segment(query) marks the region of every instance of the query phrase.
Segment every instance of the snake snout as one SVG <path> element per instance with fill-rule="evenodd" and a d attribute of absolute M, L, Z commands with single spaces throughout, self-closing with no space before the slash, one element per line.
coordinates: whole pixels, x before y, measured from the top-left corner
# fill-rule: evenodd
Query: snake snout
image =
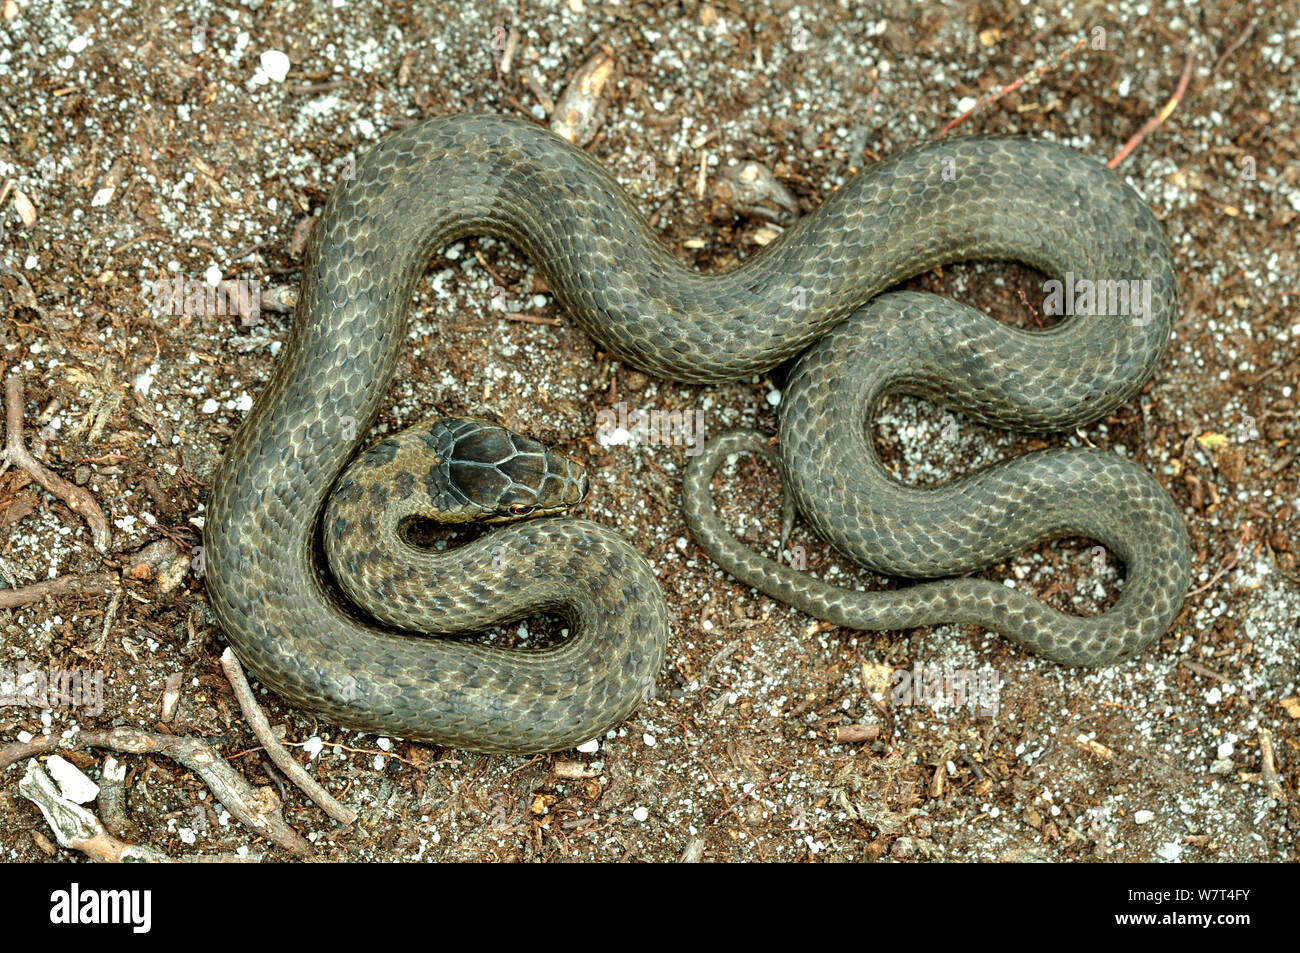
<path fill-rule="evenodd" d="M 554 450 L 547 449 L 545 456 L 545 464 L 546 472 L 538 491 L 538 509 L 561 509 L 574 506 L 584 498 L 589 488 L 589 480 L 584 468 L 568 457 Z"/>
<path fill-rule="evenodd" d="M 563 454 L 535 440 L 493 424 L 468 421 L 473 427 L 457 438 L 450 467 L 467 500 L 481 508 L 483 521 L 493 522 L 560 513 L 583 500 L 588 488 L 588 478 L 582 466 Z"/>

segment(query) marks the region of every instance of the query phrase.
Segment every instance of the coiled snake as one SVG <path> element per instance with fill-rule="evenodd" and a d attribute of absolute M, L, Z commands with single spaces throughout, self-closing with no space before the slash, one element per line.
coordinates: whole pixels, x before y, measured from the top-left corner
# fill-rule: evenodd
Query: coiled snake
<path fill-rule="evenodd" d="M 1068 617 L 988 580 L 960 579 L 871 594 L 846 592 L 743 550 L 718 523 L 708 498 L 709 476 L 725 455 L 760 445 L 752 434 L 720 436 L 691 465 L 685 483 L 687 520 L 700 544 L 733 575 L 794 605 L 847 626 L 874 628 L 975 621 L 1062 662 L 1098 664 L 1132 654 L 1166 629 L 1181 602 L 1191 570 L 1186 532 L 1172 502 L 1150 475 L 1115 454 L 1092 450 L 1047 451 L 1000 464 L 938 490 L 900 486 L 881 468 L 864 433 L 866 414 L 885 388 L 928 394 L 992 423 L 1049 430 L 1100 417 L 1130 399 L 1152 374 L 1170 335 L 1177 300 L 1169 250 L 1158 223 L 1137 194 L 1106 168 L 1065 147 L 1024 138 L 961 138 L 909 150 L 867 169 L 744 265 L 724 274 L 696 274 L 667 251 L 611 176 L 579 150 L 536 125 L 502 117 L 458 116 L 427 121 L 392 134 L 358 162 L 354 178 L 335 188 L 309 242 L 292 332 L 272 378 L 227 449 L 213 482 L 205 531 L 206 582 L 216 617 L 241 658 L 273 691 L 343 726 L 481 750 L 546 751 L 585 741 L 627 717 L 652 686 L 664 653 L 668 617 L 650 567 L 620 535 L 593 523 L 554 517 L 514 524 L 446 554 L 421 553 L 401 541 L 401 520 L 414 515 L 481 522 L 564 509 L 586 484 L 567 460 L 480 421 L 446 420 L 377 446 L 341 481 L 324 542 L 360 537 L 349 559 L 377 626 L 336 594 L 316 556 L 321 510 L 375 416 L 395 367 L 410 297 L 432 251 L 461 236 L 490 235 L 510 240 L 538 266 L 562 307 L 612 354 L 652 374 L 687 382 L 722 382 L 766 371 L 818 341 L 794 369 L 782 415 L 782 467 L 799 508 L 832 543 L 885 573 L 929 577 L 976 569 L 1049 535 L 1082 534 L 1110 546 L 1127 566 L 1127 583 L 1115 607 L 1093 618 Z M 942 263 L 975 258 L 1018 259 L 1052 276 L 1143 282 L 1152 307 L 1139 315 L 1076 316 L 1032 335 L 926 295 L 875 295 L 906 278 Z M 525 652 L 395 631 L 461 632 L 550 608 L 567 616 L 577 632 L 559 647 Z M 394 539 L 401 565 L 375 578 L 377 539 Z M 362 484 L 367 466 L 406 483 L 387 493 Z M 433 621 L 385 610 L 398 602 L 427 602 Z"/>

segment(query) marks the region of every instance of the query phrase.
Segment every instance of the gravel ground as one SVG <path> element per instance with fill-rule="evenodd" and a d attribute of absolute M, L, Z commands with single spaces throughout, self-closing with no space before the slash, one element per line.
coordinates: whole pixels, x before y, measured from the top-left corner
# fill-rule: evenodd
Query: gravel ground
<path fill-rule="evenodd" d="M 604 3 L 512 4 L 80 2 L 4 0 L 0 27 L 1 355 L 24 375 L 26 444 L 47 468 L 85 487 L 109 515 L 114 542 L 101 556 L 82 518 L 15 468 L 0 475 L 0 586 L 112 571 L 123 579 L 0 612 L 0 669 L 103 672 L 103 705 L 0 706 L 0 744 L 116 726 L 207 738 L 328 859 L 1277 861 L 1297 858 L 1300 721 L 1297 419 L 1300 19 L 1296 4 L 1050 3 Z M 439 412 L 486 415 L 559 446 L 589 466 L 594 490 L 580 513 L 622 530 L 654 565 L 675 619 L 657 696 L 596 749 L 536 758 L 490 757 L 341 731 L 261 695 L 302 764 L 361 816 L 345 831 L 284 781 L 254 741 L 217 662 L 223 647 L 193 563 L 207 486 L 224 445 L 267 379 L 289 323 L 271 303 L 294 292 L 311 218 L 356 156 L 402 124 L 465 110 L 550 119 L 558 96 L 592 57 L 613 67 L 588 151 L 623 181 L 671 250 L 704 271 L 737 264 L 780 229 L 726 199 L 727 170 L 746 159 L 766 164 L 806 211 L 872 161 L 935 135 L 982 98 L 1041 66 L 1034 80 L 981 107 L 952 134 L 1007 131 L 1051 138 L 1106 161 L 1171 99 L 1189 54 L 1195 56 L 1185 96 L 1118 168 L 1165 221 L 1181 272 L 1183 313 L 1167 360 L 1139 399 L 1087 429 L 1042 440 L 988 430 L 926 402 L 892 399 L 877 420 L 880 451 L 903 479 L 929 484 L 1033 448 L 1092 444 L 1131 456 L 1157 475 L 1187 515 L 1196 563 L 1192 594 L 1176 626 L 1139 660 L 1096 673 L 1059 668 L 969 626 L 864 635 L 821 624 L 726 578 L 690 541 L 677 500 L 687 447 L 622 445 L 595 426 L 603 408 L 702 411 L 708 433 L 740 425 L 773 428 L 784 372 L 712 389 L 662 383 L 608 358 L 563 315 L 520 254 L 499 242 L 463 242 L 437 253 L 416 293 L 405 354 L 376 435 Z M 130 840 L 173 854 L 266 850 L 189 769 L 160 756 L 124 755 Z M 1085 540 L 1062 540 L 1027 551 L 988 573 L 1066 608 L 1094 613 L 1112 601 L 1121 577 Z M 957 296 L 1011 322 L 1033 327 L 1041 277 L 1022 267 L 977 264 L 941 269 L 909 284 Z M 723 515 L 755 546 L 776 553 L 778 480 L 765 464 L 742 460 L 718 476 Z M 257 323 L 211 313 L 154 315 L 147 300 L 158 279 L 257 281 L 267 303 Z M 0 773 L 0 859 L 74 860 L 17 787 L 25 760 Z M 978 697 L 892 705 L 891 672 L 916 669 L 983 676 Z M 798 527 L 810 571 L 844 584 L 878 585 Z M 499 641 L 540 644 L 558 628 L 547 618 L 492 634 Z M 67 751 L 65 758 L 101 781 L 103 751 Z M 836 740 L 852 724 L 875 740 Z"/>

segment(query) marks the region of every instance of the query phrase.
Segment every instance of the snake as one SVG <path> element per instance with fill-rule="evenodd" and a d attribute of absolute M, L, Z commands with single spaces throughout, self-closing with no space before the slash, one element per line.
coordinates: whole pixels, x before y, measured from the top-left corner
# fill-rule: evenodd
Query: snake
<path fill-rule="evenodd" d="M 1087 448 L 1032 453 L 937 489 L 899 486 L 882 468 L 864 432 L 869 406 L 888 389 L 930 394 L 987 421 L 1048 429 L 1114 412 L 1151 378 L 1169 342 L 1178 301 L 1171 254 L 1159 222 L 1134 190 L 1105 166 L 1063 145 L 1028 137 L 958 137 L 900 151 L 855 175 L 773 241 L 730 270 L 702 273 L 672 254 L 610 171 L 540 124 L 495 114 L 431 118 L 392 133 L 358 159 L 353 174 L 333 188 L 305 249 L 299 295 L 284 352 L 214 472 L 204 527 L 204 578 L 214 615 L 240 660 L 281 698 L 342 727 L 475 750 L 537 752 L 577 745 L 615 727 L 653 693 L 670 626 L 665 604 L 648 561 L 615 530 L 564 514 L 586 484 L 558 455 L 488 421 L 447 417 L 358 454 L 393 378 L 413 292 L 434 251 L 467 236 L 491 236 L 513 244 L 537 267 L 559 306 L 612 358 L 664 379 L 700 384 L 749 379 L 800 355 L 782 411 L 782 470 L 799 508 L 828 539 L 891 574 L 923 577 L 966 572 L 1049 535 L 1075 532 L 1101 541 L 1126 564 L 1125 589 L 1112 609 L 1095 617 L 1067 617 L 986 579 L 926 581 L 887 592 L 834 592 L 810 574 L 743 550 L 713 512 L 709 479 L 723 460 L 757 444 L 754 433 L 715 436 L 689 466 L 683 481 L 685 517 L 697 542 L 732 575 L 805 611 L 865 629 L 974 621 L 1062 662 L 1098 664 L 1132 654 L 1167 627 L 1185 591 L 1190 561 L 1185 528 L 1160 484 L 1119 454 Z M 1013 259 L 1053 276 L 1143 281 L 1151 304 L 1140 315 L 1068 316 L 1045 332 L 1021 332 L 995 320 L 887 289 L 936 266 L 969 259 Z M 545 610 L 568 620 L 572 634 L 557 647 L 507 647 L 460 635 Z M 479 540 L 429 555 L 403 534 L 410 519 L 444 519 L 486 527 Z M 325 551 L 351 536 L 359 548 L 332 566 Z M 367 467 L 397 484 L 378 494 L 365 479 Z M 397 549 L 387 570 L 375 553 Z"/>

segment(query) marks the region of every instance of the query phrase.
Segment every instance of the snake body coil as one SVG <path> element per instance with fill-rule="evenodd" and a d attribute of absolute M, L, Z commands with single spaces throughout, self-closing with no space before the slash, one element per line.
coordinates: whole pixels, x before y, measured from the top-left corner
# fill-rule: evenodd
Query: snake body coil
<path fill-rule="evenodd" d="M 667 616 L 649 568 L 617 534 L 582 523 L 548 519 L 508 528 L 509 545 L 528 560 L 505 574 L 472 549 L 464 573 L 437 576 L 443 618 L 424 627 L 446 632 L 489 624 L 496 607 L 504 618 L 558 606 L 577 620 L 578 636 L 557 650 L 527 653 L 396 633 L 359 620 L 323 581 L 314 556 L 317 522 L 330 490 L 374 418 L 396 364 L 412 290 L 432 251 L 461 236 L 490 235 L 511 241 L 538 266 L 561 304 L 611 353 L 655 375 L 692 382 L 724 381 L 762 372 L 798 353 L 888 286 L 941 263 L 974 258 L 1015 258 L 1055 275 L 1149 281 L 1153 306 L 1143 320 L 1075 317 L 1034 338 L 984 328 L 969 339 L 912 327 L 897 317 L 872 327 L 895 344 L 919 337 L 915 363 L 892 365 L 906 388 L 951 391 L 955 373 L 975 392 L 1036 368 L 1039 338 L 1070 358 L 1039 379 L 1042 413 L 1029 423 L 1046 427 L 1114 411 L 1149 378 L 1168 340 L 1176 302 L 1168 249 L 1157 222 L 1136 194 L 1109 171 L 1067 148 L 1023 138 L 955 139 L 902 153 L 857 176 L 755 258 L 727 274 L 699 275 L 668 253 L 612 177 L 580 151 L 536 125 L 500 117 L 460 116 L 427 121 L 389 137 L 359 161 L 354 178 L 334 190 L 309 244 L 291 336 L 270 383 L 231 442 L 214 479 L 205 533 L 207 586 L 217 618 L 245 664 L 280 695 L 341 725 L 482 750 L 546 750 L 583 741 L 629 714 L 661 661 Z M 853 536 L 935 534 L 923 546 L 939 559 L 888 563 L 886 571 L 930 575 L 990 561 L 1045 532 L 1079 531 L 1110 544 L 1129 564 L 1124 652 L 1162 631 L 1185 587 L 1188 559 L 1185 532 L 1154 480 L 1135 489 L 1108 464 L 1079 471 L 1069 454 L 1039 462 L 1032 504 L 1016 495 L 1025 477 L 1009 463 L 994 480 L 977 476 L 957 496 L 899 497 L 868 515 L 852 500 L 859 489 L 832 475 L 794 485 L 799 503 L 823 532 Z M 1056 618 L 1034 616 L 1020 603 L 963 607 L 964 589 L 925 590 L 931 613 L 907 606 L 908 590 L 883 594 L 900 611 L 844 622 L 918 624 L 917 618 L 969 619 L 1005 631 L 1006 613 L 1024 615 L 1025 643 L 1052 653 Z M 1087 526 L 1062 516 L 1030 530 L 1031 509 L 1049 508 L 1080 477 L 1098 510 Z M 544 544 L 571 576 L 603 579 L 600 589 L 550 580 L 539 594 L 520 595 Z M 827 340 L 799 365 L 815 395 L 840 385 L 820 375 L 841 361 Z M 698 533 L 708 505 L 704 455 L 688 480 L 687 514 Z M 807 576 L 781 580 L 782 597 L 816 612 L 827 604 L 804 598 L 820 584 Z M 1065 661 L 1100 661 L 1092 634 L 1065 639 Z M 883 385 L 878 378 L 842 401 L 870 401 Z M 931 356 L 926 343 L 956 349 L 950 360 Z M 1169 570 L 1146 572 L 1161 547 Z M 1016 423 L 1015 414 L 993 408 L 987 418 Z M 818 499 L 835 500 L 826 519 L 818 519 Z M 937 521 L 922 511 L 937 500 L 944 504 Z M 795 420 L 788 453 L 802 451 Z M 771 579 L 759 561 L 749 581 Z M 834 347 L 852 345 L 841 331 Z"/>

